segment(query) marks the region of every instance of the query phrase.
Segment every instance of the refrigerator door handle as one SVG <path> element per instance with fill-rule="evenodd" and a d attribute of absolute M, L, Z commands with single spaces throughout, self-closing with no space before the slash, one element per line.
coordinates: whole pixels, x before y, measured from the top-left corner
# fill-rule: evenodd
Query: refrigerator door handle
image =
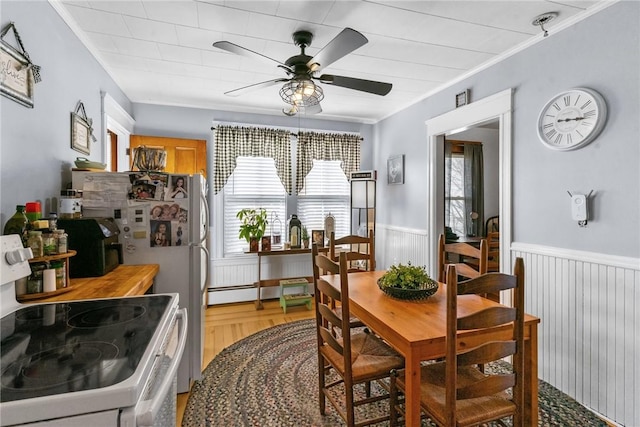
<path fill-rule="evenodd" d="M 205 193 L 200 193 L 200 198 L 201 202 L 204 207 L 205 214 L 204 229 L 204 233 L 201 233 L 200 240 L 200 245 L 204 244 L 208 236 L 209 232 L 209 223 L 210 219 L 209 214 L 209 208 Z"/>
<path fill-rule="evenodd" d="M 210 255 L 209 251 L 206 246 L 199 246 L 201 250 L 205 252 L 206 256 L 206 257 L 205 280 L 203 281 L 204 285 L 204 289 L 206 290 L 208 286 L 209 275 L 210 271 Z"/>

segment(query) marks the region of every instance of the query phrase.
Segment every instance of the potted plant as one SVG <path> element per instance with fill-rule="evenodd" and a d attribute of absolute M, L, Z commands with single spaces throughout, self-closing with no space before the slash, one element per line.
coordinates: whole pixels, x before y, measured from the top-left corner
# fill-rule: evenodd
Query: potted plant
<path fill-rule="evenodd" d="M 437 291 L 438 287 L 438 283 L 429 276 L 424 266 L 413 266 L 410 262 L 406 265 L 400 264 L 391 266 L 383 276 L 378 280 L 378 284 L 381 290 L 391 296 L 402 299 L 420 299 L 428 297 Z"/>
<path fill-rule="evenodd" d="M 301 238 L 303 245 L 304 248 L 308 248 L 309 247 L 309 243 L 310 237 L 308 233 L 307 229 L 304 225 L 301 230 Z"/>
<path fill-rule="evenodd" d="M 239 238 L 245 238 L 249 244 L 251 252 L 257 252 L 258 250 L 260 240 L 264 234 L 268 223 L 267 218 L 267 211 L 262 208 L 256 209 L 246 208 L 239 211 L 236 216 L 241 222 L 239 230 Z"/>

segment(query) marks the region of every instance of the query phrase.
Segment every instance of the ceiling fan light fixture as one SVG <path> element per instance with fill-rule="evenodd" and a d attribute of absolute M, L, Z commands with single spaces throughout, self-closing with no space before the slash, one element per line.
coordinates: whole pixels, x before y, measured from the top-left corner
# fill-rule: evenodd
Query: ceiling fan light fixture
<path fill-rule="evenodd" d="M 323 90 L 311 80 L 306 78 L 295 78 L 285 83 L 279 92 L 283 101 L 294 106 L 302 106 L 304 107 L 316 105 L 324 98 Z"/>

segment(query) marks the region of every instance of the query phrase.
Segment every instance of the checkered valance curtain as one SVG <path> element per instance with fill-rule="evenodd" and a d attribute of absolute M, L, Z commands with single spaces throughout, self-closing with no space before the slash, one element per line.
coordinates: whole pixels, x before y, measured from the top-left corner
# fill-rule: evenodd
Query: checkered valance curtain
<path fill-rule="evenodd" d="M 314 159 L 321 160 L 342 160 L 341 166 L 348 180 L 351 172 L 359 170 L 360 164 L 360 144 L 361 140 L 360 135 L 306 132 L 299 131 L 298 135 L 298 143 L 296 161 L 297 165 L 296 182 L 296 194 L 300 193 L 304 186 L 304 180 L 312 168 Z"/>
<path fill-rule="evenodd" d="M 255 157 L 269 157 L 274 159 L 277 174 L 289 195 L 292 191 L 291 162 L 291 132 L 284 130 L 248 127 L 239 127 L 223 125 L 218 125 L 215 134 L 215 161 L 214 190 L 216 194 L 222 189 L 233 172 L 236 166 L 236 160 L 238 156 Z"/>

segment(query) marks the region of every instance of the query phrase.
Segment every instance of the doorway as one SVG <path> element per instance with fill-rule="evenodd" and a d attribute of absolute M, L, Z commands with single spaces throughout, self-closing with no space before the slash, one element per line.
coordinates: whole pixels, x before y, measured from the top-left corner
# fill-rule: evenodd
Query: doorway
<path fill-rule="evenodd" d="M 487 97 L 426 121 L 429 165 L 430 169 L 428 196 L 429 204 L 429 222 L 428 226 L 429 236 L 429 264 L 431 268 L 431 274 L 437 274 L 438 240 L 437 236 L 444 230 L 444 209 L 442 209 L 444 198 L 444 138 L 468 129 L 492 122 L 497 122 L 499 135 L 498 140 L 499 149 L 498 162 L 499 167 L 498 182 L 499 193 L 498 212 L 500 219 L 500 271 L 511 271 L 511 263 L 509 251 L 511 240 L 511 206 L 512 202 L 511 191 L 512 182 L 511 153 L 511 119 L 512 89 L 508 89 L 494 95 Z"/>

